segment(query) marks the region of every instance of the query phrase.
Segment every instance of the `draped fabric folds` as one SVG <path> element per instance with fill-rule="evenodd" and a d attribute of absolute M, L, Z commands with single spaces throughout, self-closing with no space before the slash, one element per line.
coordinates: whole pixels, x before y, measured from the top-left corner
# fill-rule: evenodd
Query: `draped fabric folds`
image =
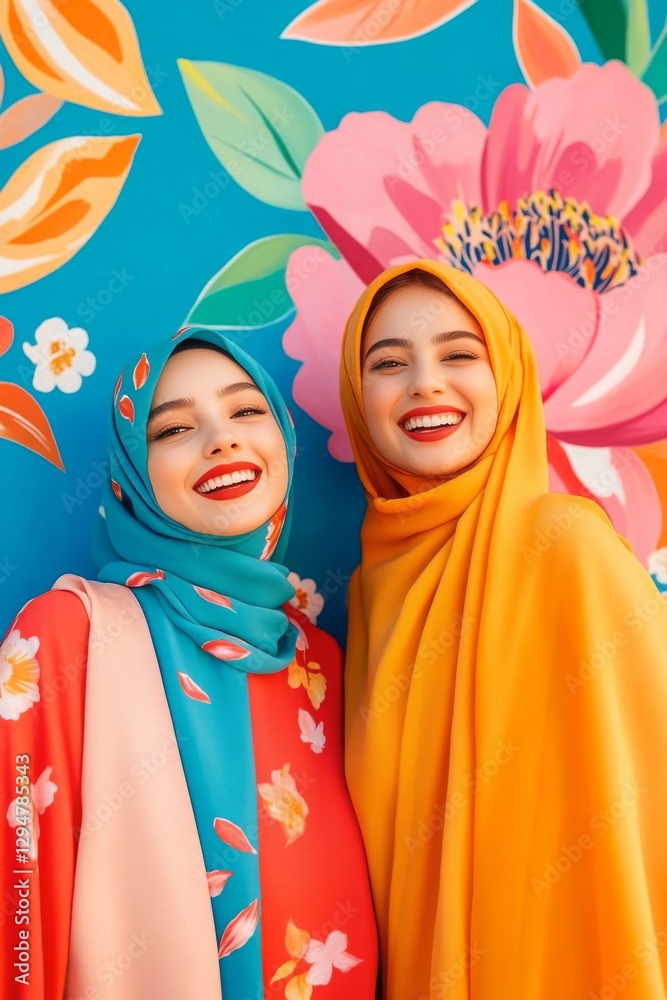
<path fill-rule="evenodd" d="M 588 499 L 549 492 L 545 426 L 536 359 L 529 338 L 513 315 L 479 281 L 438 262 L 423 260 L 391 268 L 369 285 L 350 318 L 344 339 L 341 380 L 343 408 L 368 506 L 362 532 L 362 560 L 350 586 L 346 692 L 347 777 L 365 840 L 379 925 L 385 1000 L 534 1000 L 597 999 L 622 979 L 624 1000 L 658 1000 L 665 997 L 667 919 L 667 607 L 651 579 L 599 505 Z M 485 451 L 456 477 L 434 488 L 389 465 L 376 450 L 365 425 L 360 362 L 362 323 L 374 294 L 387 280 L 416 266 L 439 277 L 481 323 L 498 391 L 499 422 Z"/>

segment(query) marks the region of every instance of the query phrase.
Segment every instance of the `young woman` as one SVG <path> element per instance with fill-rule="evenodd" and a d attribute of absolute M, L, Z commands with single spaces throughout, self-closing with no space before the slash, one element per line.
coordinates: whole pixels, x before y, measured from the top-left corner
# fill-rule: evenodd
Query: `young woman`
<path fill-rule="evenodd" d="M 575 1000 L 664 1000 L 667 959 L 667 608 L 649 576 L 594 500 L 549 492 L 545 426 L 536 361 L 529 339 L 512 314 L 478 280 L 438 263 L 426 260 L 393 268 L 377 278 L 360 299 L 346 328 L 341 379 L 343 407 L 368 505 L 362 533 L 362 562 L 351 583 L 346 683 L 346 745 L 348 781 L 365 840 L 380 931 L 383 989 L 386 1000 Z"/>
<path fill-rule="evenodd" d="M 284 995 L 288 1000 L 374 998 L 378 947 L 363 845 L 344 781 L 342 755 L 341 653 L 334 640 L 287 603 L 294 594 L 280 561 L 286 546 L 295 444 L 292 421 L 273 381 L 255 362 L 217 332 L 188 328 L 166 343 L 138 355 L 117 381 L 111 425 L 110 476 L 94 548 L 101 583 L 63 575 L 51 591 L 29 602 L 17 615 L 0 650 L 0 725 L 3 766 L 3 997 L 58 998 L 247 1000 Z"/>

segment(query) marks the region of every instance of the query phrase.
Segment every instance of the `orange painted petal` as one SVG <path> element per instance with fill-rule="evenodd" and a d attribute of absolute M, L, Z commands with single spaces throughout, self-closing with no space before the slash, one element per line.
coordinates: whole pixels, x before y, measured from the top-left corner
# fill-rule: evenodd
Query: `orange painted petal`
<path fill-rule="evenodd" d="M 64 465 L 47 417 L 38 403 L 25 389 L 12 383 L 0 382 L 0 437 L 15 442 L 38 454 L 65 472 Z"/>
<path fill-rule="evenodd" d="M 224 842 L 235 849 L 243 852 L 257 854 L 256 850 L 250 843 L 242 829 L 238 826 L 230 821 L 217 817 L 214 821 L 214 829 L 219 838 Z"/>
<path fill-rule="evenodd" d="M 190 676 L 183 672 L 177 671 L 177 675 L 182 688 L 186 695 L 194 700 L 211 703 L 211 699 L 207 694 Z"/>
<path fill-rule="evenodd" d="M 48 94 L 39 93 L 29 95 L 17 101 L 0 115 L 0 149 L 4 149 L 14 145 L 31 135 L 49 121 L 62 106 L 63 101 Z"/>
<path fill-rule="evenodd" d="M 135 391 L 143 387 L 147 380 L 150 372 L 150 365 L 146 353 L 143 353 L 139 361 L 136 365 L 133 372 L 133 380 Z"/>
<path fill-rule="evenodd" d="M 133 423 L 135 415 L 134 406 L 132 401 L 126 394 L 120 399 L 119 406 L 119 411 L 123 417 Z"/>
<path fill-rule="evenodd" d="M 118 137 L 77 136 L 58 140 L 39 149 L 20 165 L 0 193 L 0 294 L 20 288 L 54 271 L 71 258 L 91 237 L 115 203 L 129 170 L 140 136 L 133 135 Z"/>
<path fill-rule="evenodd" d="M 212 590 L 195 586 L 194 589 L 202 598 L 208 601 L 225 607 L 231 610 L 233 609 L 231 600 L 227 597 Z"/>
<path fill-rule="evenodd" d="M 113 405 L 115 405 L 117 400 L 118 395 L 122 384 L 123 376 L 124 372 L 121 372 L 116 383 L 114 391 L 113 400 Z"/>
<path fill-rule="evenodd" d="M 289 980 L 285 988 L 285 996 L 286 1000 L 310 1000 L 313 988 L 311 984 L 307 981 L 306 974 L 302 974 Z"/>
<path fill-rule="evenodd" d="M 326 677 L 321 674 L 313 674 L 309 679 L 307 690 L 311 703 L 315 709 L 319 709 L 326 696 Z"/>
<path fill-rule="evenodd" d="M 237 644 L 227 640 L 212 640 L 203 644 L 202 648 L 217 658 L 227 661 L 238 660 L 246 657 L 250 654 L 249 650 Z"/>
<path fill-rule="evenodd" d="M 259 912 L 258 900 L 256 899 L 239 913 L 227 926 L 220 941 L 219 952 L 219 958 L 223 958 L 244 945 L 254 933 L 258 924 Z"/>
<path fill-rule="evenodd" d="M 553 77 L 570 77 L 582 63 L 577 47 L 566 30 L 531 0 L 515 0 L 513 28 L 514 46 L 517 58 L 526 81 L 533 88 Z"/>
<path fill-rule="evenodd" d="M 297 964 L 297 960 L 293 959 L 290 959 L 279 967 L 276 971 L 270 982 L 271 985 L 290 975 L 294 970 Z"/>
<path fill-rule="evenodd" d="M 207 872 L 207 877 L 210 896 L 213 897 L 219 895 L 223 889 L 228 879 L 233 875 L 233 871 L 219 870 L 214 870 L 210 872 Z"/>
<path fill-rule="evenodd" d="M 139 571 L 130 575 L 126 581 L 126 586 L 133 587 L 138 587 L 146 585 L 157 579 L 164 579 L 165 575 L 163 571 L 158 569 L 154 572 Z"/>
<path fill-rule="evenodd" d="M 388 5 L 385 0 L 320 0 L 296 17 L 283 32 L 280 37 L 334 45 L 370 45 L 385 42 L 394 42 L 416 37 L 437 28 L 473 4 L 477 0 L 421 0 L 417 3 Z"/>
<path fill-rule="evenodd" d="M 79 0 L 75 3 L 54 3 L 49 0 L 38 0 L 30 6 L 15 0 L 4 0 L 0 5 L 0 33 L 11 57 L 22 74 L 39 89 L 67 101 L 118 114 L 148 116 L 162 113 L 145 74 L 133 21 L 125 8 L 118 0 Z"/>
<path fill-rule="evenodd" d="M 5 353 L 10 348 L 13 341 L 14 329 L 13 324 L 10 320 L 3 316 L 0 316 L 0 356 Z"/>
<path fill-rule="evenodd" d="M 122 490 L 120 484 L 118 483 L 112 478 L 111 481 L 112 490 L 119 501 L 122 501 Z"/>
<path fill-rule="evenodd" d="M 305 955 L 310 940 L 310 936 L 308 932 L 297 927 L 291 918 L 287 925 L 285 940 L 286 950 L 291 957 L 298 960 Z"/>

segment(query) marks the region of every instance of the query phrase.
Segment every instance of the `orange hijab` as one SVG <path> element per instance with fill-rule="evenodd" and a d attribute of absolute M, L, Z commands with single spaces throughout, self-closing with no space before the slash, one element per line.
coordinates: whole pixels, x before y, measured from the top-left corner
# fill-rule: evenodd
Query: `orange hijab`
<path fill-rule="evenodd" d="M 549 492 L 545 424 L 535 355 L 526 333 L 512 314 L 478 280 L 437 262 L 422 260 L 391 268 L 369 285 L 348 322 L 343 348 L 341 383 L 343 408 L 368 506 L 362 530 L 362 561 L 350 585 L 346 687 L 347 777 L 366 845 L 380 931 L 385 1000 L 606 1000 L 622 990 L 623 1000 L 665 1000 L 667 963 L 667 605 L 642 566 L 595 501 Z M 376 450 L 365 426 L 360 369 L 361 330 L 372 296 L 387 280 L 416 266 L 440 277 L 478 320 L 484 331 L 498 392 L 499 416 L 494 436 L 480 457 L 454 479 L 420 493 L 416 479 L 389 465 Z"/>

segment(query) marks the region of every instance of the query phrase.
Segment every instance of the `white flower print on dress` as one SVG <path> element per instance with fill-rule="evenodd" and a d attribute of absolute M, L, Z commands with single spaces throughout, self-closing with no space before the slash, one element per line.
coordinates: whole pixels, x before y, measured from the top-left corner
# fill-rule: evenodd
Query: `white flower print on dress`
<path fill-rule="evenodd" d="M 321 594 L 317 593 L 315 581 L 309 578 L 301 579 L 295 572 L 290 572 L 287 579 L 294 587 L 297 593 L 288 603 L 304 613 L 312 624 L 316 624 L 318 617 L 324 607 L 324 598 Z"/>
<path fill-rule="evenodd" d="M 35 346 L 24 342 L 23 347 L 24 353 L 36 366 L 32 384 L 35 389 L 42 392 L 50 392 L 56 387 L 67 394 L 80 390 L 83 376 L 91 375 L 95 371 L 96 361 L 94 354 L 86 349 L 88 342 L 88 334 L 81 328 L 69 328 L 64 320 L 58 317 L 53 317 L 42 322 L 35 331 Z"/>
<path fill-rule="evenodd" d="M 40 670 L 36 655 L 39 645 L 38 637 L 23 638 L 19 630 L 14 628 L 0 646 L 0 719 L 15 721 L 40 698 L 38 684 Z"/>
<path fill-rule="evenodd" d="M 53 803 L 57 785 L 51 781 L 52 766 L 47 766 L 42 772 L 35 783 L 30 785 L 30 802 L 27 807 L 20 802 L 18 797 L 12 801 L 7 811 L 7 821 L 11 827 L 24 827 L 28 830 L 30 847 L 28 853 L 32 861 L 36 860 L 38 856 L 38 841 L 40 833 L 39 816 Z"/>

